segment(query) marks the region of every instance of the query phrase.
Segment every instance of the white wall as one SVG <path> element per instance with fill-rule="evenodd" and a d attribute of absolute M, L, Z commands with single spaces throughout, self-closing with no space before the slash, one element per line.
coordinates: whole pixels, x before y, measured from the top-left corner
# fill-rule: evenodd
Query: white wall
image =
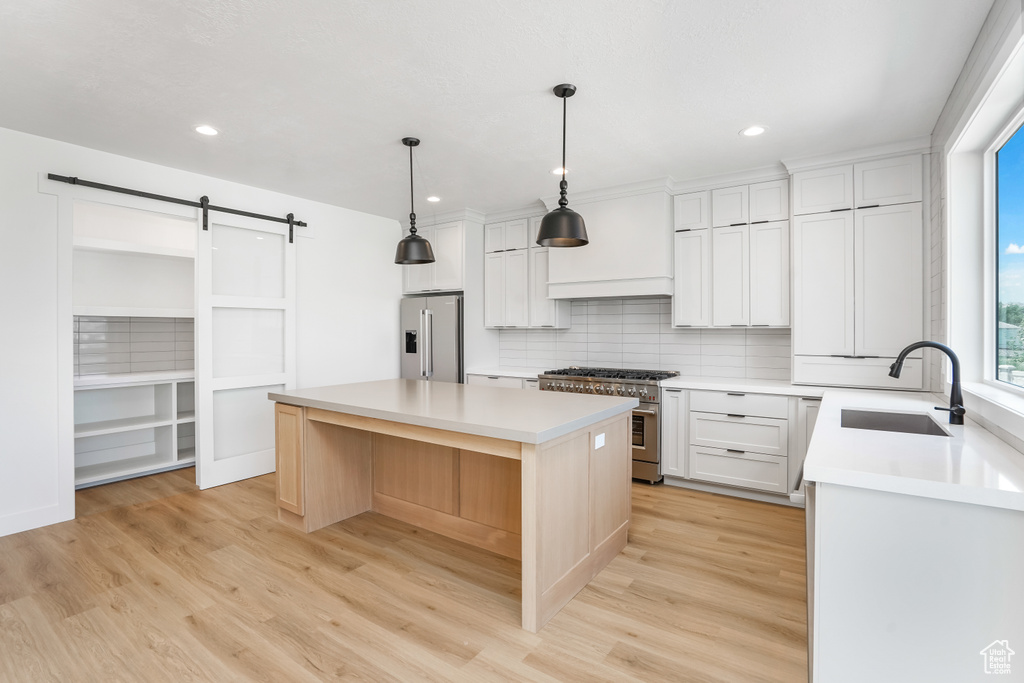
<path fill-rule="evenodd" d="M 0 536 L 71 518 L 75 512 L 71 473 L 59 453 L 71 445 L 72 346 L 70 244 L 58 244 L 57 197 L 39 192 L 39 175 L 49 172 L 196 200 L 206 193 L 213 203 L 282 217 L 290 211 L 310 226 L 298 230 L 298 387 L 398 376 L 398 300 L 401 295 L 401 269 L 392 263 L 395 245 L 400 237 L 399 223 L 391 220 L 0 128 L 0 318 L 4 332 L 0 338 Z"/>

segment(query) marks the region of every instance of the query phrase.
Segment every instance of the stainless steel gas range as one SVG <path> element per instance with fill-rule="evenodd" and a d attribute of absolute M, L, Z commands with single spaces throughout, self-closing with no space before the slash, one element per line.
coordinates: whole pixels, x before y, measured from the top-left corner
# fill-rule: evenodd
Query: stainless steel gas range
<path fill-rule="evenodd" d="M 678 372 L 604 368 L 573 367 L 548 371 L 538 377 L 540 390 L 632 397 L 638 398 L 641 404 L 632 412 L 633 478 L 647 481 L 653 484 L 662 479 L 660 468 L 661 456 L 659 434 L 659 407 L 660 399 L 659 382 L 677 376 Z"/>

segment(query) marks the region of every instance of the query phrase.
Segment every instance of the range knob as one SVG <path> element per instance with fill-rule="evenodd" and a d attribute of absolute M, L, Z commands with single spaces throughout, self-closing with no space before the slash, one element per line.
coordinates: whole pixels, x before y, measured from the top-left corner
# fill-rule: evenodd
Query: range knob
<path fill-rule="evenodd" d="M 595 388 L 593 385 L 588 385 L 587 389 L 589 393 L 596 393 Z"/>
<path fill-rule="evenodd" d="M 639 393 L 641 397 L 646 397 L 648 392 L 646 388 L 642 388 Z"/>
<path fill-rule="evenodd" d="M 629 394 L 632 398 L 632 396 L 636 396 L 636 388 L 634 387 L 630 387 L 628 391 Z"/>

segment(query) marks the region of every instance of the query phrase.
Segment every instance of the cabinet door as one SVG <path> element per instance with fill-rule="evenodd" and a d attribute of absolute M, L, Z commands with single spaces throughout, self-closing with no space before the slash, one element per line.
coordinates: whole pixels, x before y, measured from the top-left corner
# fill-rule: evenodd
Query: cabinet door
<path fill-rule="evenodd" d="M 750 324 L 756 326 L 788 326 L 790 321 L 789 309 L 790 305 L 789 228 L 789 221 L 780 221 L 750 226 Z"/>
<path fill-rule="evenodd" d="M 707 326 L 711 325 L 710 286 L 711 282 L 710 263 L 710 230 L 703 229 L 675 233 L 674 285 L 673 306 L 673 326 Z"/>
<path fill-rule="evenodd" d="M 853 185 L 853 165 L 840 166 L 794 173 L 792 177 L 793 191 L 793 215 L 802 215 L 850 209 L 854 208 Z"/>
<path fill-rule="evenodd" d="M 712 229 L 712 318 L 714 326 L 745 326 L 749 324 L 749 226 L 738 226 Z"/>
<path fill-rule="evenodd" d="M 528 232 L 528 219 L 519 219 L 505 222 L 504 250 L 512 250 L 525 249 L 529 247 Z"/>
<path fill-rule="evenodd" d="M 816 355 L 854 355 L 854 217 L 852 212 L 837 213 L 795 217 L 793 223 L 794 246 L 793 253 L 794 296 L 793 327 L 793 354 Z"/>
<path fill-rule="evenodd" d="M 504 270 L 505 262 L 504 253 L 485 254 L 485 263 L 484 274 L 485 286 L 484 317 L 485 327 L 500 327 L 505 325 L 505 277 Z"/>
<path fill-rule="evenodd" d="M 686 455 L 687 449 L 686 426 L 686 405 L 687 393 L 680 389 L 664 389 L 662 393 L 662 405 L 661 409 L 662 427 L 662 475 L 681 477 L 686 477 Z"/>
<path fill-rule="evenodd" d="M 780 221 L 789 219 L 789 183 L 788 179 L 780 180 L 749 185 L 749 222 L 756 223 L 770 221 Z"/>
<path fill-rule="evenodd" d="M 705 191 L 675 196 L 674 201 L 674 231 L 710 228 L 711 224 L 710 208 L 711 204 L 710 192 Z"/>
<path fill-rule="evenodd" d="M 433 275 L 435 267 L 434 263 L 428 264 L 403 265 L 403 288 L 405 293 L 412 293 L 428 291 L 433 288 Z M 417 229 L 418 234 L 429 241 L 437 259 L 437 254 L 433 231 L 431 227 Z"/>
<path fill-rule="evenodd" d="M 529 219 L 529 242 L 528 247 L 533 248 L 538 247 L 537 242 L 540 226 L 544 216 L 536 216 Z"/>
<path fill-rule="evenodd" d="M 790 454 L 794 456 L 790 464 L 790 490 L 796 490 L 798 486 L 802 469 L 821 404 L 821 398 L 801 397 L 798 402 L 797 416 L 796 447 Z"/>
<path fill-rule="evenodd" d="M 854 164 L 854 182 L 855 204 L 857 208 L 866 208 L 922 201 L 922 158 L 920 154 L 863 163 Z"/>
<path fill-rule="evenodd" d="M 512 251 L 504 251 L 505 261 L 504 269 L 505 283 L 505 327 L 529 327 L 529 249 L 523 249 Z"/>
<path fill-rule="evenodd" d="M 529 252 L 529 327 L 553 327 L 556 323 L 555 318 L 556 302 L 547 298 L 548 276 L 548 248 L 531 248 Z"/>
<path fill-rule="evenodd" d="M 721 227 L 747 224 L 749 220 L 748 205 L 748 185 L 712 190 L 712 221 L 713 227 Z"/>
<path fill-rule="evenodd" d="M 505 237 L 505 223 L 492 223 L 484 226 L 484 231 L 485 235 L 484 244 L 485 253 L 491 253 L 503 251 L 505 247 L 504 241 Z"/>
<path fill-rule="evenodd" d="M 275 403 L 275 411 L 276 495 L 278 507 L 298 515 L 304 515 L 303 431 L 304 415 L 303 408 L 279 403 Z"/>
<path fill-rule="evenodd" d="M 923 256 L 921 203 L 913 203 L 855 211 L 855 290 L 856 296 L 855 341 L 856 355 L 894 357 L 907 345 L 923 338 Z"/>
<path fill-rule="evenodd" d="M 431 243 L 435 258 L 433 266 L 433 280 L 431 290 L 459 290 L 463 288 L 463 273 L 464 253 L 463 224 L 458 222 L 449 224 L 439 225 L 432 228 L 432 239 Z"/>

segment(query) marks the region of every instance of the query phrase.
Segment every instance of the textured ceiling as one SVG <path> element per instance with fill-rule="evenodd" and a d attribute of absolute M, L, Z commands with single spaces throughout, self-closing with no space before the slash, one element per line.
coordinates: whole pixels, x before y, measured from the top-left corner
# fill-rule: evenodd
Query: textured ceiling
<path fill-rule="evenodd" d="M 402 136 L 417 135 L 417 202 L 420 215 L 468 207 L 486 211 L 521 207 L 558 191 L 552 169 L 560 164 L 561 105 L 549 88 L 567 80 L 580 88 L 569 104 L 568 158 L 570 193 L 666 176 L 679 180 L 762 167 L 789 158 L 886 143 L 929 134 L 988 12 L 992 0 L 515 0 L 413 2 L 408 0 L 28 0 L 0 2 L 0 126 L 399 219 L 408 212 L 408 159 Z M 742 139 L 736 132 L 754 122 L 770 127 L 759 139 Z M 192 132 L 202 122 L 222 130 L 215 139 Z M 421 199 L 432 192 L 444 200 L 429 207 Z"/>

